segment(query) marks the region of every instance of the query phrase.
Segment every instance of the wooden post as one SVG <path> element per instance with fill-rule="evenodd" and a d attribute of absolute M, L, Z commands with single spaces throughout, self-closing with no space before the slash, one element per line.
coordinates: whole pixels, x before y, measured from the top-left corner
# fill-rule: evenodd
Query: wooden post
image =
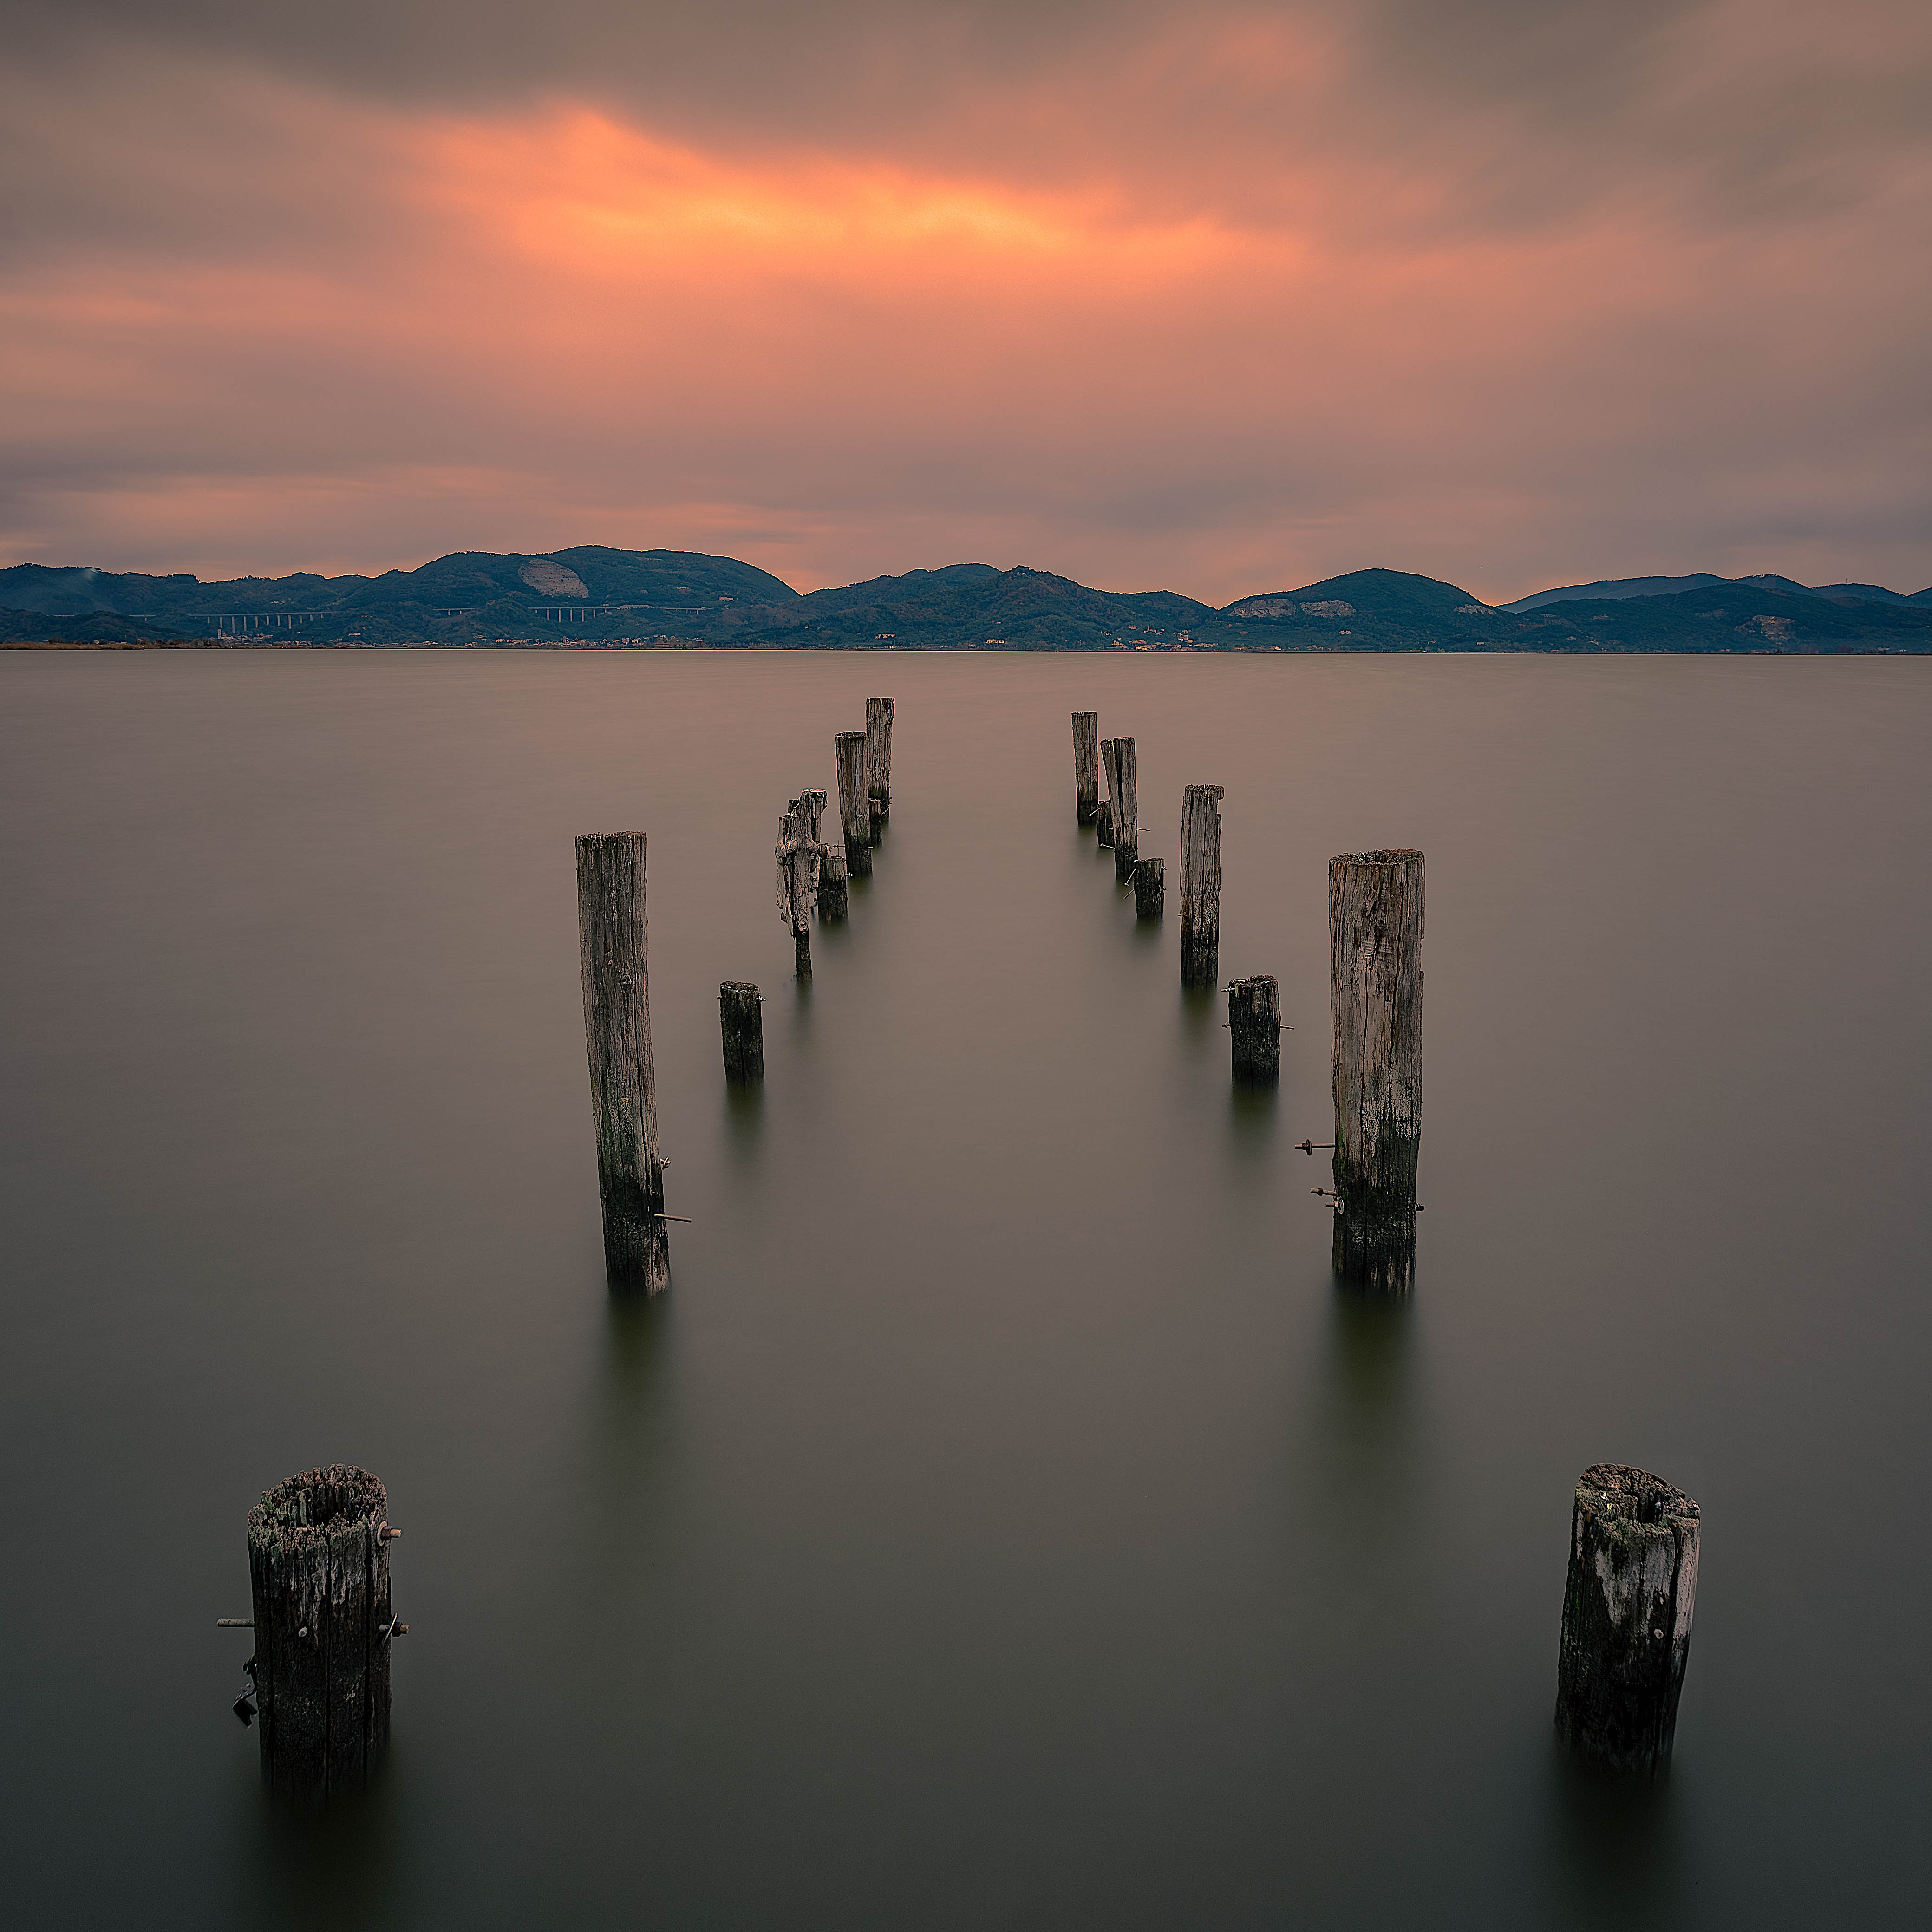
<path fill-rule="evenodd" d="M 796 976 L 807 980 L 813 975 L 810 946 L 810 916 L 818 888 L 818 860 L 823 847 L 809 835 L 813 808 L 800 799 L 794 798 L 780 818 L 775 855 L 778 868 L 778 904 L 782 919 L 794 937 Z"/>
<path fill-rule="evenodd" d="M 576 841 L 583 993 L 607 1268 L 613 1283 L 658 1292 L 670 1285 L 662 1162 L 658 1152 L 648 998 L 645 836 L 639 832 L 582 836 Z"/>
<path fill-rule="evenodd" d="M 304 1472 L 267 1492 L 248 1513 L 247 1528 L 256 1649 L 251 1666 L 259 1707 L 261 1768 L 264 1780 L 275 1792 L 322 1800 L 365 1783 L 388 1739 L 391 1711 L 390 1642 L 392 1634 L 386 1486 L 368 1472 L 339 1464 Z"/>
<path fill-rule="evenodd" d="M 1220 879 L 1220 821 L 1219 804 L 1226 789 L 1220 785 L 1195 785 L 1184 788 L 1181 833 L 1182 887 L 1180 932 L 1182 985 L 1189 988 L 1212 988 L 1218 980 L 1218 923 Z"/>
<path fill-rule="evenodd" d="M 877 844 L 880 828 L 890 815 L 891 736 L 896 700 L 890 698 L 869 698 L 866 706 L 867 775 L 871 812 L 871 838 Z"/>
<path fill-rule="evenodd" d="M 1654 1475 L 1628 1466 L 1599 1464 L 1584 1471 L 1576 1485 L 1560 1644 L 1556 1726 L 1564 1740 L 1618 1768 L 1655 1774 L 1668 1763 L 1689 1647 L 1697 1574 L 1700 1508 L 1693 1499 Z"/>
<path fill-rule="evenodd" d="M 1076 788 L 1076 824 L 1083 827 L 1094 823 L 1099 814 L 1099 770 L 1096 714 L 1092 712 L 1072 712 Z"/>
<path fill-rule="evenodd" d="M 1133 876 L 1137 918 L 1141 920 L 1158 920 L 1162 916 L 1164 908 L 1164 861 L 1158 857 L 1137 860 Z"/>
<path fill-rule="evenodd" d="M 872 869 L 870 810 L 866 767 L 866 734 L 862 731 L 836 734 L 837 770 L 842 827 L 848 875 L 852 878 L 870 877 Z"/>
<path fill-rule="evenodd" d="M 764 1076 L 761 1000 L 758 986 L 749 982 L 726 982 L 721 984 L 721 1024 L 724 1067 L 728 1084 L 742 1084 L 761 1081 Z"/>
<path fill-rule="evenodd" d="M 807 812 L 808 836 L 819 849 L 816 893 L 820 920 L 846 918 L 848 910 L 848 875 L 842 849 L 824 844 L 821 829 L 823 814 L 829 800 L 825 790 L 812 790 L 802 794 L 800 802 Z"/>
<path fill-rule="evenodd" d="M 1273 1084 L 1279 1082 L 1281 1024 L 1279 985 L 1274 976 L 1262 975 L 1232 982 L 1228 987 L 1228 1024 L 1232 1041 L 1233 1078 L 1239 1084 Z"/>
<path fill-rule="evenodd" d="M 1126 884 L 1132 879 L 1138 852 L 1137 793 L 1136 766 L 1136 741 L 1132 736 L 1113 740 L 1112 777 L 1114 808 L 1110 830 L 1114 856 L 1117 884 Z"/>
<path fill-rule="evenodd" d="M 1098 844 L 1108 848 L 1112 845 L 1113 800 L 1114 784 L 1112 740 L 1102 740 L 1100 746 L 1102 769 L 1106 783 L 1106 796 L 1100 802 L 1096 820 Z"/>
<path fill-rule="evenodd" d="M 1404 848 L 1338 856 L 1329 864 L 1336 1218 L 1333 1259 L 1338 1275 L 1384 1292 L 1406 1293 L 1412 1284 L 1421 1103 L 1422 946 L 1424 928 L 1424 854 Z"/>

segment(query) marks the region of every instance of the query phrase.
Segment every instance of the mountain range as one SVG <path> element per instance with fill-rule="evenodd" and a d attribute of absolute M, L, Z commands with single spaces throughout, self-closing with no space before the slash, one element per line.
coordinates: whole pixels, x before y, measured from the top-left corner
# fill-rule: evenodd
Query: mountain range
<path fill-rule="evenodd" d="M 1648 577 L 1556 587 L 1496 607 L 1454 585 L 1412 573 L 1371 568 L 1214 607 L 1173 592 L 1107 592 L 1034 568 L 962 563 L 801 594 L 775 576 L 739 560 L 698 554 L 582 546 L 538 555 L 464 552 L 374 577 L 298 574 L 205 583 L 188 573 L 162 576 L 31 564 L 0 570 L 0 641 L 219 643 L 328 646 L 706 646 L 715 648 L 1190 649 L 1619 652 L 1932 652 L 1932 588 L 1909 596 L 1862 584 L 1808 586 L 1779 575 Z"/>

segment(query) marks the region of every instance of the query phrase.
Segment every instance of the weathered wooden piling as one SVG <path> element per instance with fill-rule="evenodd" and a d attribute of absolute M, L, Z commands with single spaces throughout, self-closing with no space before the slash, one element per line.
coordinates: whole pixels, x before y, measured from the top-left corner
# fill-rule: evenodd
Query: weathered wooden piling
<path fill-rule="evenodd" d="M 1102 770 L 1107 789 L 1098 806 L 1096 820 L 1098 844 L 1108 848 L 1112 845 L 1113 803 L 1114 792 L 1114 772 L 1112 740 L 1102 740 L 1099 745 Z"/>
<path fill-rule="evenodd" d="M 799 979 L 808 979 L 813 974 L 810 945 L 811 914 L 818 891 L 819 860 L 824 848 L 810 832 L 815 808 L 803 799 L 794 798 L 779 820 L 775 855 L 778 868 L 777 902 L 781 918 L 794 938 L 795 972 Z"/>
<path fill-rule="evenodd" d="M 404 1630 L 392 1616 L 386 1491 L 381 1480 L 362 1469 L 338 1464 L 303 1472 L 267 1492 L 248 1513 L 247 1529 L 256 1650 L 250 1667 L 259 1707 L 260 1761 L 264 1781 L 278 1795 L 322 1801 L 365 1783 L 388 1740 L 391 1712 L 390 1644 Z"/>
<path fill-rule="evenodd" d="M 1198 784 L 1184 788 L 1181 831 L 1182 898 L 1180 912 L 1181 982 L 1184 988 L 1212 988 L 1217 982 L 1219 898 L 1221 880 L 1220 801 L 1226 791 L 1222 786 Z"/>
<path fill-rule="evenodd" d="M 823 840 L 822 820 L 829 800 L 825 790 L 811 790 L 800 794 L 800 803 L 806 810 L 808 836 L 819 848 L 816 896 L 820 920 L 845 919 L 848 911 L 848 874 L 842 851 L 842 838 L 837 844 L 827 844 Z"/>
<path fill-rule="evenodd" d="M 1094 823 L 1099 814 L 1099 765 L 1096 714 L 1090 711 L 1072 712 L 1076 788 L 1076 824 L 1083 827 Z"/>
<path fill-rule="evenodd" d="M 1132 874 L 1138 920 L 1156 920 L 1162 916 L 1164 908 L 1164 861 L 1160 858 L 1137 859 Z"/>
<path fill-rule="evenodd" d="M 867 776 L 871 822 L 870 838 L 877 844 L 881 827 L 889 817 L 890 796 L 891 736 L 896 701 L 892 698 L 868 698 L 866 708 Z"/>
<path fill-rule="evenodd" d="M 1240 1084 L 1274 1084 L 1280 1079 L 1281 1014 L 1279 984 L 1274 976 L 1262 975 L 1232 982 L 1228 987 L 1228 1027 L 1231 1034 L 1233 1078 Z"/>
<path fill-rule="evenodd" d="M 662 1163 L 658 1152 L 648 998 L 645 836 L 639 832 L 582 836 L 576 841 L 583 995 L 608 1272 L 614 1284 L 656 1293 L 670 1285 L 668 1241 L 664 1223 Z"/>
<path fill-rule="evenodd" d="M 1114 809 L 1111 831 L 1115 862 L 1117 884 L 1126 884 L 1132 879 L 1138 854 L 1137 794 L 1135 739 L 1127 737 L 1113 740 Z"/>
<path fill-rule="evenodd" d="M 836 739 L 841 824 L 848 876 L 854 878 L 869 877 L 872 872 L 871 816 L 867 772 L 866 735 L 863 731 L 838 734 Z"/>
<path fill-rule="evenodd" d="M 1406 1293 L 1412 1285 L 1420 1119 L 1424 856 L 1419 851 L 1396 848 L 1335 856 L 1329 867 L 1336 1217 L 1333 1255 L 1336 1274 L 1382 1292 Z"/>
<path fill-rule="evenodd" d="M 751 982 L 725 982 L 721 984 L 721 1026 L 724 1068 L 728 1084 L 743 1084 L 761 1082 L 764 1073 L 761 999 L 758 988 Z"/>
<path fill-rule="evenodd" d="M 1576 1485 L 1560 1644 L 1556 1726 L 1565 1741 L 1614 1767 L 1654 1774 L 1669 1762 L 1690 1642 L 1697 1572 L 1700 1508 L 1694 1501 L 1658 1477 L 1630 1466 L 1605 1463 L 1586 1469 Z"/>
<path fill-rule="evenodd" d="M 818 906 L 820 920 L 844 920 L 848 915 L 849 898 L 848 871 L 841 845 L 828 846 L 820 863 L 818 892 Z"/>

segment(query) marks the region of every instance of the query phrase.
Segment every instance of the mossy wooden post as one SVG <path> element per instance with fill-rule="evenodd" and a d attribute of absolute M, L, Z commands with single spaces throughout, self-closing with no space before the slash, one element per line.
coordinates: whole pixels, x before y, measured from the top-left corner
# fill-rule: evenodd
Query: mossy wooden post
<path fill-rule="evenodd" d="M 1185 787 L 1180 835 L 1182 871 L 1180 920 L 1181 980 L 1184 988 L 1211 988 L 1218 980 L 1219 899 L 1221 880 L 1220 802 L 1226 789 L 1221 786 L 1196 784 Z"/>
<path fill-rule="evenodd" d="M 1138 920 L 1145 921 L 1161 919 L 1164 908 L 1164 860 L 1157 857 L 1137 860 L 1132 874 Z"/>
<path fill-rule="evenodd" d="M 622 832 L 580 837 L 576 842 L 583 996 L 608 1273 L 614 1284 L 656 1293 L 670 1285 L 662 1164 L 658 1150 L 648 997 L 645 834 Z"/>
<path fill-rule="evenodd" d="M 1416 850 L 1396 849 L 1337 856 L 1329 864 L 1336 1214 L 1333 1257 L 1336 1274 L 1379 1291 L 1404 1294 L 1412 1285 L 1421 1104 L 1424 902 L 1424 855 Z"/>
<path fill-rule="evenodd" d="M 778 868 L 778 905 L 782 920 L 794 937 L 796 976 L 803 980 L 812 976 L 810 941 L 811 914 L 818 888 L 818 858 L 822 847 L 810 835 L 813 808 L 801 799 L 794 798 L 779 820 L 775 855 Z"/>
<path fill-rule="evenodd" d="M 1099 805 L 1096 818 L 1097 840 L 1100 846 L 1110 848 L 1112 844 L 1113 803 L 1114 784 L 1112 740 L 1102 740 L 1100 746 L 1101 766 L 1107 790 Z"/>
<path fill-rule="evenodd" d="M 1090 712 L 1072 712 L 1076 789 L 1076 824 L 1083 828 L 1094 823 L 1099 813 L 1099 764 L 1096 713 Z"/>
<path fill-rule="evenodd" d="M 1556 1726 L 1566 1742 L 1613 1767 L 1654 1774 L 1668 1764 L 1689 1647 L 1698 1568 L 1699 1504 L 1662 1479 L 1628 1466 L 1606 1464 L 1586 1469 L 1576 1485 L 1560 1644 Z"/>
<path fill-rule="evenodd" d="M 721 984 L 721 1026 L 724 1070 L 728 1084 L 746 1084 L 760 1082 L 764 1076 L 761 999 L 758 986 L 750 982 L 726 982 Z"/>
<path fill-rule="evenodd" d="M 1136 740 L 1131 736 L 1113 740 L 1113 812 L 1111 832 L 1118 884 L 1126 884 L 1132 879 L 1138 854 L 1137 791 L 1136 765 Z"/>
<path fill-rule="evenodd" d="M 1279 1082 L 1281 1024 L 1279 985 L 1274 976 L 1262 975 L 1231 982 L 1228 989 L 1228 1026 L 1231 1034 L 1233 1077 L 1237 1083 L 1268 1086 Z"/>
<path fill-rule="evenodd" d="M 306 1471 L 268 1490 L 249 1512 L 247 1528 L 256 1649 L 252 1668 L 259 1708 L 260 1760 L 264 1780 L 277 1794 L 322 1801 L 365 1783 L 388 1739 L 391 1715 L 390 1644 L 392 1638 L 386 1491 L 380 1480 L 362 1469 L 338 1465 Z"/>
<path fill-rule="evenodd" d="M 896 700 L 890 698 L 868 698 L 866 704 L 867 776 L 872 842 L 877 843 L 880 828 L 890 816 L 891 739 Z"/>
<path fill-rule="evenodd" d="M 852 878 L 870 877 L 872 871 L 871 823 L 866 760 L 866 735 L 863 731 L 837 734 L 836 741 L 842 831 L 848 875 Z"/>

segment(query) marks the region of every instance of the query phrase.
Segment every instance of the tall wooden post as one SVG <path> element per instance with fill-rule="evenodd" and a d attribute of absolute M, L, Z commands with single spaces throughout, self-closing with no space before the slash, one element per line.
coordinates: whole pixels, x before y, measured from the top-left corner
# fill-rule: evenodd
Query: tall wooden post
<path fill-rule="evenodd" d="M 1083 827 L 1095 823 L 1099 811 L 1099 764 L 1096 713 L 1091 712 L 1072 712 L 1076 792 L 1076 824 Z"/>
<path fill-rule="evenodd" d="M 868 878 L 872 872 L 871 821 L 866 759 L 866 734 L 861 732 L 837 734 L 836 741 L 842 830 L 849 877 Z"/>
<path fill-rule="evenodd" d="M 1336 1274 L 1380 1291 L 1404 1294 L 1412 1285 L 1421 1104 L 1424 902 L 1424 854 L 1399 848 L 1335 856 L 1329 867 L 1336 1218 L 1333 1256 Z"/>
<path fill-rule="evenodd" d="M 1196 784 L 1184 788 L 1180 838 L 1182 872 L 1180 930 L 1181 981 L 1184 988 L 1213 988 L 1218 978 L 1218 923 L 1220 882 L 1220 820 L 1219 803 L 1226 790 L 1221 786 Z"/>
<path fill-rule="evenodd" d="M 1109 848 L 1112 844 L 1113 802 L 1115 784 L 1112 740 L 1102 740 L 1100 746 L 1101 766 L 1107 792 L 1099 804 L 1096 820 L 1098 844 Z"/>
<path fill-rule="evenodd" d="M 247 1528 L 256 1648 L 251 1666 L 260 1711 L 260 1760 L 264 1780 L 278 1793 L 323 1800 L 366 1782 L 389 1737 L 391 1706 L 390 1640 L 397 1630 L 391 1613 L 386 1489 L 379 1479 L 360 1468 L 338 1465 L 307 1471 L 267 1491 L 249 1512 Z"/>
<path fill-rule="evenodd" d="M 872 842 L 877 843 L 880 827 L 889 817 L 890 794 L 891 736 L 896 701 L 892 698 L 868 698 L 866 707 L 867 775 Z"/>
<path fill-rule="evenodd" d="M 662 1165 L 658 1152 L 648 998 L 645 836 L 639 832 L 580 836 L 576 842 L 583 994 L 607 1266 L 612 1282 L 656 1293 L 669 1286 L 668 1250 L 664 1221 Z"/>
<path fill-rule="evenodd" d="M 1567 1742 L 1616 1768 L 1657 1774 L 1669 1761 L 1690 1641 L 1697 1573 L 1700 1510 L 1696 1502 L 1659 1478 L 1628 1466 L 1599 1464 L 1584 1471 L 1576 1486 L 1560 1644 L 1556 1728 Z"/>
<path fill-rule="evenodd" d="M 1160 858 L 1138 859 L 1134 869 L 1133 883 L 1136 896 L 1137 919 L 1142 921 L 1160 919 L 1164 910 L 1164 861 Z"/>
<path fill-rule="evenodd" d="M 812 976 L 809 920 L 818 888 L 818 860 L 822 846 L 810 836 L 813 807 L 795 797 L 780 818 L 775 856 L 778 868 L 778 904 L 782 920 L 794 937 L 795 973 L 800 980 Z"/>
<path fill-rule="evenodd" d="M 1111 830 L 1118 884 L 1130 881 L 1138 855 L 1137 790 L 1136 767 L 1136 741 L 1132 736 L 1113 740 L 1114 809 Z"/>
<path fill-rule="evenodd" d="M 758 986 L 750 982 L 726 982 L 721 984 L 721 1027 L 724 1063 L 728 1084 L 745 1084 L 761 1081 L 764 1076 L 761 999 Z"/>
<path fill-rule="evenodd" d="M 1274 976 L 1263 975 L 1234 982 L 1228 987 L 1228 1025 L 1231 1035 L 1233 1078 L 1238 1084 L 1273 1084 L 1279 1082 L 1281 1026 L 1279 982 Z"/>

